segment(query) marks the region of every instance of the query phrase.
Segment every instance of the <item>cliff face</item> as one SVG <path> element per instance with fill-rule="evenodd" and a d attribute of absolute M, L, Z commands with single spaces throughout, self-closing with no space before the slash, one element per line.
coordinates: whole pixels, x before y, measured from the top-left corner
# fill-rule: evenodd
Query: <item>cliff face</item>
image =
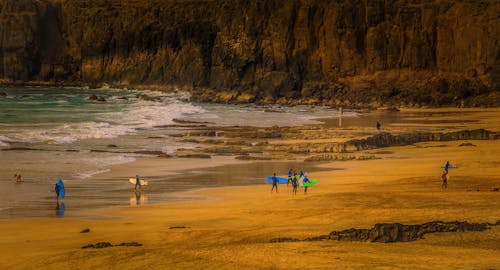
<path fill-rule="evenodd" d="M 343 0 L 337 1 L 315 0 L 194 0 L 190 1 L 86 0 L 0 0 L 0 78 L 6 81 L 42 81 L 97 85 L 104 82 L 120 86 L 154 84 L 186 86 L 196 92 L 196 98 L 220 101 L 241 102 L 261 101 L 268 102 L 321 102 L 330 104 L 377 103 L 386 102 L 441 105 L 454 103 L 464 98 L 467 102 L 498 102 L 498 91 L 500 83 L 500 0 L 481 1 L 463 0 L 373 0 L 365 1 Z"/>

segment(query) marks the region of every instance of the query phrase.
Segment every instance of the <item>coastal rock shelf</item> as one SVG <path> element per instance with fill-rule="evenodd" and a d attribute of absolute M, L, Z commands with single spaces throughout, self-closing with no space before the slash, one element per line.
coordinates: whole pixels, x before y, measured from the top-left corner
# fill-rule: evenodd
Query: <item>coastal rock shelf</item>
<path fill-rule="evenodd" d="M 173 86 L 191 91 L 193 100 L 238 103 L 322 104 L 347 106 L 391 104 L 420 105 L 457 105 L 474 106 L 492 106 L 500 104 L 500 66 L 498 51 L 500 1 L 435 0 L 423 1 L 394 0 L 378 1 L 266 0 L 161 1 L 111 0 L 107 1 L 67 0 L 0 0 L 0 83 L 11 84 L 31 82 L 35 84 L 100 86 L 169 89 Z"/>
<path fill-rule="evenodd" d="M 423 238 L 424 235 L 429 233 L 448 232 L 485 231 L 492 226 L 496 226 L 500 225 L 500 220 L 494 224 L 488 223 L 477 223 L 461 222 L 457 221 L 453 222 L 448 222 L 436 221 L 415 225 L 406 225 L 398 223 L 386 223 L 376 224 L 372 229 L 357 229 L 353 228 L 340 231 L 333 231 L 328 235 L 306 238 L 302 240 L 295 238 L 275 238 L 270 240 L 271 243 L 282 242 L 292 242 L 305 241 L 309 242 L 316 241 L 332 240 L 343 241 L 363 241 L 387 243 L 398 242 L 406 242 L 415 241 Z"/>
<path fill-rule="evenodd" d="M 410 145 L 421 142 L 470 140 L 496 140 L 500 138 L 498 133 L 483 129 L 454 131 L 445 133 L 435 132 L 415 132 L 399 134 L 393 134 L 386 132 L 373 135 L 360 139 L 347 139 L 343 142 L 330 141 L 313 142 L 317 137 L 309 137 L 308 133 L 300 132 L 289 127 L 273 127 L 266 129 L 252 129 L 247 127 L 242 129 L 233 128 L 224 130 L 218 140 L 193 140 L 202 144 L 202 148 L 194 149 L 179 149 L 174 156 L 183 157 L 196 156 L 200 154 L 213 155 L 233 155 L 242 160 L 301 159 L 308 161 L 357 160 L 375 159 L 380 158 L 373 154 L 365 155 L 366 154 L 345 156 L 345 154 L 366 150 L 394 146 L 401 146 Z M 272 138 L 290 139 L 290 137 L 301 140 L 295 143 L 269 143 L 270 133 Z M 201 134 L 209 137 L 212 131 L 196 131 L 189 134 L 197 136 Z M 328 134 L 328 128 L 315 132 Z M 244 144 L 240 139 L 251 139 Z M 194 141 L 188 138 L 183 141 Z"/>

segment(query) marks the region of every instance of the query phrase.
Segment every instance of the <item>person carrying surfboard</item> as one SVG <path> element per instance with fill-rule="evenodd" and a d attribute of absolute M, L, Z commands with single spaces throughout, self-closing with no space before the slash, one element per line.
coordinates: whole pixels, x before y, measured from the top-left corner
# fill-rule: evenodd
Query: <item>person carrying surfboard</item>
<path fill-rule="evenodd" d="M 303 179 L 304 194 L 307 194 L 308 185 L 304 185 L 304 184 L 309 182 L 309 180 L 305 175 Z"/>
<path fill-rule="evenodd" d="M 136 190 L 138 186 L 140 190 L 141 186 L 140 179 L 138 175 L 136 175 L 136 179 L 135 188 Z"/>
<path fill-rule="evenodd" d="M 276 177 L 276 173 L 274 173 L 272 179 L 272 187 L 271 194 L 273 191 L 275 187 L 276 189 L 276 193 L 278 193 L 278 178 Z"/>
<path fill-rule="evenodd" d="M 288 179 L 287 186 L 289 185 L 292 180 L 293 172 L 291 167 L 288 172 Z"/>

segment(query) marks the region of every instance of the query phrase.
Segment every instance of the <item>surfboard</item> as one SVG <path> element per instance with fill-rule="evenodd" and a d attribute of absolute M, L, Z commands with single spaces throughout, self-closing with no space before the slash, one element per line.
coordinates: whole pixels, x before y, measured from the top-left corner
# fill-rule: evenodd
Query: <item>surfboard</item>
<path fill-rule="evenodd" d="M 148 185 L 148 181 L 140 179 L 140 185 L 142 186 L 146 186 Z M 136 183 L 136 179 L 134 178 L 130 178 L 129 181 L 130 183 L 135 185 Z"/>
<path fill-rule="evenodd" d="M 284 184 L 288 183 L 288 182 L 287 178 L 280 177 L 276 177 L 278 180 L 278 184 Z M 273 176 L 269 176 L 266 178 L 267 182 L 272 183 L 273 183 Z"/>
<path fill-rule="evenodd" d="M 449 167 L 448 165 L 448 169 L 452 169 L 457 168 L 459 167 L 450 165 Z M 447 167 L 445 166 L 441 166 L 441 168 L 445 169 Z"/>
<path fill-rule="evenodd" d="M 318 180 L 317 179 L 313 179 L 308 182 L 303 183 L 302 186 L 307 187 L 314 185 L 318 183 Z"/>
<path fill-rule="evenodd" d="M 59 187 L 59 198 L 64 198 L 65 196 L 65 190 L 63 181 L 60 178 L 58 182 L 57 183 L 57 184 Z"/>

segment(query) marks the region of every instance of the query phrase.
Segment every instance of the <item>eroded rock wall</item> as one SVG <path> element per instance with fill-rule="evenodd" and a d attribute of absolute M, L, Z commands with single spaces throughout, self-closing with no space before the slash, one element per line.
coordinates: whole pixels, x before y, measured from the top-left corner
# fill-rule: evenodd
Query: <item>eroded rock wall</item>
<path fill-rule="evenodd" d="M 289 102 L 340 104 L 350 105 L 360 103 L 377 105 L 383 102 L 410 104 L 448 105 L 464 99 L 469 103 L 496 103 L 498 99 L 500 65 L 499 28 L 500 1 L 404 0 L 336 1 L 314 0 L 218 0 L 194 1 L 168 0 L 164 1 L 110 0 L 0 0 L 0 78 L 3 82 L 22 81 L 47 81 L 56 83 L 97 85 L 104 83 L 121 86 L 156 84 L 184 86 L 195 91 L 196 99 L 229 102 Z"/>

